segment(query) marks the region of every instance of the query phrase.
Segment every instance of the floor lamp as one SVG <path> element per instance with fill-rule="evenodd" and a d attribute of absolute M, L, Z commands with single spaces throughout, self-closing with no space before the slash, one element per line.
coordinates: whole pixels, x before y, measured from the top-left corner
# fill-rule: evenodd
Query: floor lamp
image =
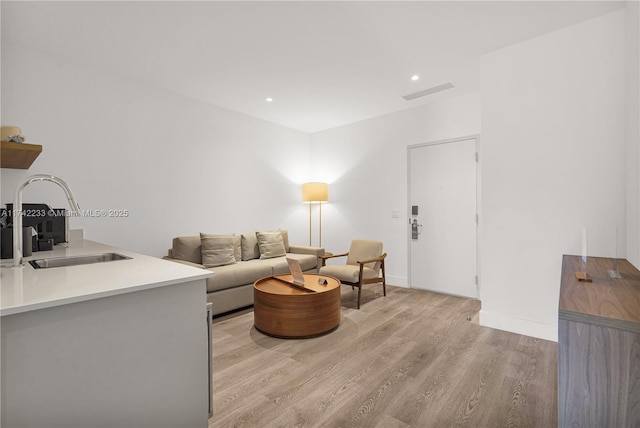
<path fill-rule="evenodd" d="M 311 182 L 302 184 L 302 201 L 309 203 L 309 245 L 312 246 L 312 240 L 311 236 L 312 232 L 312 206 L 313 202 L 318 202 L 320 206 L 319 207 L 319 246 L 322 247 L 322 216 L 321 211 L 322 203 L 328 201 L 328 186 L 326 183 L 314 182 Z"/>

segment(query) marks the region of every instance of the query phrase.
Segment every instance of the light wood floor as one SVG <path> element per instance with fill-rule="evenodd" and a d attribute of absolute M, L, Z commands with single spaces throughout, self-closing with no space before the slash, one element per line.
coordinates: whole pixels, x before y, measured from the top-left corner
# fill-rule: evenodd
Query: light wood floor
<path fill-rule="evenodd" d="M 325 336 L 303 340 L 285 340 L 265 336 L 254 329 L 252 311 L 216 320 L 213 327 L 214 415 L 209 421 L 209 427 L 455 427 L 557 427 L 557 343 L 477 326 L 478 301 L 395 287 L 387 286 L 387 296 L 383 298 L 379 284 L 363 288 L 361 310 L 355 310 L 355 294 L 350 287 L 342 287 L 342 322 L 337 330 Z"/>

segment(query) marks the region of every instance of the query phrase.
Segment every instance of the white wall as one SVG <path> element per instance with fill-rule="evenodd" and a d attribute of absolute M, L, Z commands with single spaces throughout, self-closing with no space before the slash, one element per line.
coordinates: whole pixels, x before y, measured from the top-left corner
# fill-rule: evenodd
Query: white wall
<path fill-rule="evenodd" d="M 333 252 L 346 252 L 352 239 L 377 239 L 383 241 L 384 249 L 388 254 L 386 265 L 388 283 L 407 287 L 408 250 L 407 147 L 416 144 L 476 134 L 480 133 L 480 93 L 470 93 L 419 107 L 367 120 L 321 132 L 312 135 L 312 159 L 314 180 L 329 182 L 329 203 L 323 206 L 323 246 Z M 398 218 L 391 218 L 394 211 L 398 211 Z"/>
<path fill-rule="evenodd" d="M 71 228 L 84 227 L 86 238 L 156 256 L 164 256 L 173 236 L 203 232 L 228 233 L 280 227 L 289 229 L 292 243 L 307 243 L 307 208 L 300 200 L 300 184 L 308 179 L 310 140 L 308 135 L 224 109 L 210 106 L 151 87 L 27 49 L 4 44 L 2 50 L 2 124 L 20 126 L 29 143 L 43 144 L 43 152 L 29 170 L 2 169 L 1 203 L 12 202 L 14 187 L 19 180 L 31 174 L 44 173 L 56 175 L 67 181 L 82 209 L 128 209 L 128 218 L 84 218 L 71 220 Z M 35 183 L 25 188 L 24 202 L 46 202 L 58 207 L 68 207 L 63 192 L 51 183 Z"/>
<path fill-rule="evenodd" d="M 626 92 L 627 96 L 627 238 L 627 259 L 640 269 L 640 140 L 640 87 L 639 83 L 640 75 L 640 1 L 628 1 L 627 5 L 626 24 L 627 48 L 627 88 Z"/>
<path fill-rule="evenodd" d="M 625 135 L 626 115 L 625 83 L 625 14 L 622 10 L 488 54 L 482 59 L 482 77 L 483 213 L 482 220 L 484 244 L 481 255 L 482 310 L 480 314 L 481 324 L 554 340 L 557 336 L 557 314 L 562 254 L 581 254 L 581 226 L 589 228 L 589 256 L 614 256 L 614 228 L 620 228 L 619 256 L 625 257 L 626 215 Z"/>

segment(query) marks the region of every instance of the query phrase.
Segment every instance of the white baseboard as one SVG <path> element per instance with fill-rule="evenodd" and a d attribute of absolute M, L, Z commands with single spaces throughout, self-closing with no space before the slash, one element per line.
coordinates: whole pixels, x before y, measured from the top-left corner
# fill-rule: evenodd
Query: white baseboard
<path fill-rule="evenodd" d="M 546 324 L 530 320 L 515 318 L 507 315 L 481 310 L 479 314 L 479 324 L 483 326 L 515 333 L 552 341 L 557 342 L 558 338 L 558 326 L 554 325 Z"/>
<path fill-rule="evenodd" d="M 406 288 L 408 288 L 408 282 L 406 277 L 395 276 L 391 275 L 386 275 L 386 283 L 390 285 Z"/>

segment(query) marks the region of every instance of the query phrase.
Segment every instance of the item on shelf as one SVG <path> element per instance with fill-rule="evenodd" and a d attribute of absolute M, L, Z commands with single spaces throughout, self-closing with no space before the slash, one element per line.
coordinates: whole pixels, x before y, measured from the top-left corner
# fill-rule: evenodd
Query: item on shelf
<path fill-rule="evenodd" d="M 26 140 L 21 134 L 21 129 L 17 127 L 9 126 L 2 126 L 0 129 L 0 142 L 9 142 L 22 143 Z"/>

